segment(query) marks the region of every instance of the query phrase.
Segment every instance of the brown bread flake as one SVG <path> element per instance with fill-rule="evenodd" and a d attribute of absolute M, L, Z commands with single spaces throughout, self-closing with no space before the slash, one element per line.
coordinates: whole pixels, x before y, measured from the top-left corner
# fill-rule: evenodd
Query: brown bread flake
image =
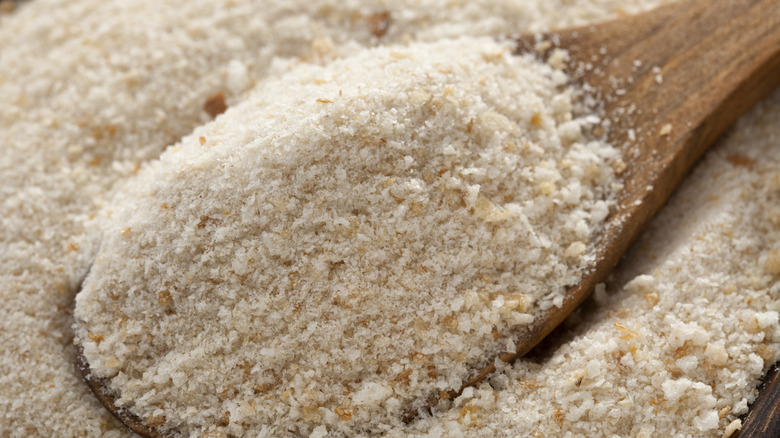
<path fill-rule="evenodd" d="M 390 12 L 385 11 L 370 15 L 366 19 L 372 34 L 377 37 L 382 37 L 387 33 L 392 22 L 392 18 Z"/>
<path fill-rule="evenodd" d="M 207 99 L 203 105 L 203 109 L 213 118 L 215 118 L 226 111 L 227 107 L 224 96 L 222 92 L 218 92 Z"/>
<path fill-rule="evenodd" d="M 745 167 L 751 170 L 756 161 L 748 157 L 743 156 L 734 154 L 726 156 L 727 161 L 736 167 Z"/>

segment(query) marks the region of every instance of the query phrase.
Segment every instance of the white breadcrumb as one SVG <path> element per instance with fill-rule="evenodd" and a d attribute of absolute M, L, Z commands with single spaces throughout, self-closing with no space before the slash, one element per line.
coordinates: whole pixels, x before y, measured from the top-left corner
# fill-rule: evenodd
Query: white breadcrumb
<path fill-rule="evenodd" d="M 203 108 L 205 101 L 221 91 L 228 106 L 236 106 L 253 86 L 299 63 L 322 63 L 369 46 L 466 36 L 497 36 L 585 24 L 653 8 L 663 0 L 469 0 L 349 0 L 171 1 L 37 0 L 21 2 L 14 12 L 0 9 L 0 301 L 0 437 L 133 437 L 89 393 L 75 366 L 70 314 L 76 288 L 97 248 L 92 243 L 97 230 L 91 220 L 115 185 L 210 118 Z M 780 136 L 780 96 L 775 92 L 735 128 L 727 146 L 717 147 L 700 167 L 700 177 L 693 177 L 673 208 L 644 241 L 659 244 L 639 247 L 617 273 L 624 283 L 642 274 L 657 283 L 648 293 L 622 291 L 617 280 L 600 294 L 615 312 L 628 308 L 630 315 L 600 310 L 574 333 L 583 342 L 559 349 L 544 365 L 525 362 L 491 380 L 492 387 L 470 391 L 450 408 L 409 428 L 386 431 L 385 436 L 538 436 L 549 426 L 548 436 L 727 436 L 742 426 L 736 416 L 747 408 L 760 376 L 759 365 L 777 358 L 778 336 L 759 324 L 773 321 L 778 301 L 776 289 L 760 295 L 765 277 L 780 274 L 777 239 L 765 231 L 759 217 L 780 225 L 778 200 L 760 194 L 780 169 L 776 152 Z M 672 308 L 680 336 L 702 336 L 692 323 L 713 332 L 710 341 L 663 365 L 667 374 L 660 387 L 644 384 L 654 365 L 631 368 L 631 373 L 620 374 L 612 361 L 602 377 L 617 396 L 597 392 L 592 408 L 580 386 L 588 385 L 586 372 L 596 376 L 604 356 L 588 350 L 588 344 L 610 337 L 622 345 L 623 327 L 646 336 L 650 333 L 630 324 L 664 316 Z M 694 425 L 709 426 L 713 409 L 647 401 L 644 391 L 661 397 L 665 380 L 710 384 L 692 368 L 693 359 L 715 371 L 718 384 L 709 395 L 717 400 L 718 428 L 700 432 Z M 712 312 L 734 331 L 725 335 L 694 308 L 689 315 L 675 308 L 694 301 L 672 295 L 667 273 L 709 300 L 695 303 L 703 313 Z M 713 249 L 713 267 L 702 266 L 704 258 L 682 257 L 686 248 Z M 681 400 L 710 401 L 706 388 L 683 393 Z M 730 232 L 703 232 L 717 224 L 739 224 Z M 649 338 L 648 349 L 668 346 L 659 333 Z M 328 436 L 327 427 L 317 426 L 311 436 Z M 719 242 L 733 244 L 733 252 L 719 247 Z M 619 298 L 639 293 L 644 300 Z M 700 237 L 713 240 L 708 245 L 696 243 Z M 765 271 L 752 277 L 758 263 Z M 721 199 L 720 188 L 732 194 Z M 628 422 L 621 430 L 619 418 Z"/>
<path fill-rule="evenodd" d="M 489 39 L 463 39 L 376 48 L 320 68 L 302 66 L 254 91 L 248 99 L 178 143 L 134 179 L 104 211 L 108 219 L 96 259 L 76 301 L 77 340 L 97 377 L 111 377 L 110 388 L 120 395 L 118 403 L 143 419 L 165 417 L 164 428 L 185 436 L 218 429 L 234 435 L 292 431 L 308 436 L 319 424 L 347 435 L 398 427 L 406 411 L 424 406 L 428 396 L 458 389 L 471 372 L 514 345 L 513 335 L 542 311 L 560 302 L 564 290 L 578 282 L 583 268 L 593 259 L 591 247 L 605 218 L 616 179 L 609 162 L 618 152 L 604 142 L 586 140 L 587 116 L 572 113 L 572 92 L 563 73 L 529 56 L 512 55 L 512 46 Z"/>

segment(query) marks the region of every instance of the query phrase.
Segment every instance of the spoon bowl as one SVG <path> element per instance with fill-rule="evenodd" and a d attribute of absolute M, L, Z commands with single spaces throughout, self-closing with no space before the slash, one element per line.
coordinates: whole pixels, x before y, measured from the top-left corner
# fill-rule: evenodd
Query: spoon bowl
<path fill-rule="evenodd" d="M 117 406 L 116 401 L 117 396 L 110 390 L 107 380 L 93 375 L 88 362 L 83 353 L 83 349 L 79 346 L 76 346 L 76 356 L 77 366 L 85 382 L 95 397 L 111 414 L 132 431 L 141 436 L 149 438 L 164 438 L 164 435 L 157 430 L 154 425 L 148 424 L 137 416 L 132 413 Z"/>

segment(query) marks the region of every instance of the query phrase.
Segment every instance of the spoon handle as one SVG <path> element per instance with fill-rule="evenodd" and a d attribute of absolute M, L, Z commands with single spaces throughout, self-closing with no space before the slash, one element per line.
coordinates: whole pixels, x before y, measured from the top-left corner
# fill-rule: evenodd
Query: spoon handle
<path fill-rule="evenodd" d="M 596 87 L 606 102 L 605 112 L 612 123 L 611 141 L 617 146 L 623 146 L 628 163 L 627 184 L 619 211 L 648 218 L 660 207 L 699 157 L 740 117 L 759 100 L 780 84 L 780 0 L 695 0 L 680 2 L 648 14 L 614 22 L 598 28 L 598 32 L 580 31 L 573 41 L 570 51 L 579 57 L 593 58 L 594 53 L 604 52 L 600 72 L 586 76 L 590 85 Z M 625 234 L 636 236 L 641 221 L 631 220 L 634 229 Z M 577 54 L 577 44 L 586 50 Z M 653 190 L 646 190 L 647 184 L 653 184 Z"/>
<path fill-rule="evenodd" d="M 693 0 L 671 5 L 650 13 L 597 26 L 561 34 L 561 46 L 569 47 L 574 59 L 601 59 L 599 72 L 596 67 L 587 74 L 588 85 L 597 89 L 605 103 L 605 112 L 612 123 L 610 141 L 621 149 L 628 168 L 622 176 L 625 187 L 598 245 L 595 269 L 584 276 L 582 283 L 570 292 L 557 318 L 532 340 L 521 342 L 516 353 L 524 354 L 564 319 L 608 273 L 648 221 L 666 201 L 697 160 L 735 121 L 759 100 L 780 84 L 780 0 Z"/>

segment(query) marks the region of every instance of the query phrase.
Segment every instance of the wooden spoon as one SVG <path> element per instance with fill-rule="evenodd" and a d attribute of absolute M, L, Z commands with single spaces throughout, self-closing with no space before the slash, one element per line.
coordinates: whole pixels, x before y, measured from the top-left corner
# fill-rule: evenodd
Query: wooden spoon
<path fill-rule="evenodd" d="M 686 0 L 644 14 L 588 27 L 518 38 L 519 53 L 532 51 L 548 57 L 556 48 L 568 50 L 568 73 L 602 103 L 605 122 L 602 127 L 610 143 L 621 149 L 626 167 L 619 170 L 625 187 L 596 247 L 596 260 L 578 285 L 569 290 L 561 308 L 553 308 L 537 318 L 532 327 L 521 334 L 515 351 L 501 355 L 500 359 L 507 362 L 525 354 L 565 319 L 590 293 L 614 266 L 645 224 L 664 203 L 696 161 L 719 136 L 755 103 L 780 83 L 780 0 Z M 156 428 L 117 408 L 105 382 L 91 377 L 88 363 L 81 356 L 80 367 L 87 383 L 101 402 L 118 418 L 136 432 L 147 437 L 164 436 Z M 491 364 L 463 383 L 465 387 L 475 385 L 496 370 Z M 429 397 L 429 404 L 434 405 L 442 398 L 456 397 L 460 391 Z M 407 413 L 406 419 L 415 418 L 418 411 Z"/>
<path fill-rule="evenodd" d="M 510 362 L 531 350 L 587 298 L 598 283 L 602 282 L 646 224 L 666 201 L 697 160 L 735 121 L 759 100 L 780 84 L 780 0 L 688 0 L 674 3 L 646 13 L 596 25 L 518 38 L 519 53 L 534 51 L 545 57 L 557 48 L 568 51 L 567 70 L 573 79 L 602 103 L 604 118 L 610 124 L 596 129 L 605 129 L 608 142 L 620 148 L 626 167 L 618 170 L 625 186 L 596 246 L 596 259 L 579 284 L 568 290 L 561 308 L 551 308 L 521 334 L 515 351 L 500 355 L 501 361 Z M 479 383 L 496 370 L 492 360 L 490 365 L 479 371 L 464 383 L 464 388 Z M 459 391 L 446 395 L 453 398 Z"/>

